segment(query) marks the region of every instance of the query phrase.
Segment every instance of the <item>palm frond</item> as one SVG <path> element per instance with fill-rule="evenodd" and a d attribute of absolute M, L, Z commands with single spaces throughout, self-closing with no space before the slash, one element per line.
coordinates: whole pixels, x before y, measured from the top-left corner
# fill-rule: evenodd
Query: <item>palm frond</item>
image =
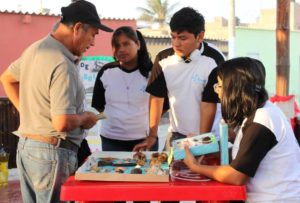
<path fill-rule="evenodd" d="M 168 20 L 170 14 L 173 10 L 178 4 L 179 3 L 171 4 L 170 4 L 169 0 L 146 0 L 146 7 L 138 7 L 137 10 L 142 14 L 137 18 L 140 20 L 142 20 L 150 22 L 157 22 L 162 25 L 166 23 L 166 20 Z"/>

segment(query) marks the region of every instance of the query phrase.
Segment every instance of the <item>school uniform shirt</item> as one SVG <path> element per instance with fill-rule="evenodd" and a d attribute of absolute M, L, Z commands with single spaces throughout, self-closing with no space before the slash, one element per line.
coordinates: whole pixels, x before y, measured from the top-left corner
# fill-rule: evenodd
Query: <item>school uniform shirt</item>
<path fill-rule="evenodd" d="M 217 47 L 210 43 L 203 41 L 200 46 L 199 50 L 202 56 L 203 55 L 212 58 L 216 63 L 218 65 L 225 61 L 225 57 L 223 54 Z M 215 135 L 217 140 L 219 140 L 219 128 L 220 122 L 222 118 L 221 107 L 220 103 L 218 103 L 217 106 L 216 112 L 213 125 L 212 126 L 211 132 Z"/>
<path fill-rule="evenodd" d="M 250 177 L 247 186 L 247 197 L 249 202 L 258 202 L 263 203 L 268 202 L 287 202 L 291 203 L 296 202 L 300 202 L 300 149 L 290 124 L 285 116 L 280 109 L 268 101 L 263 108 L 258 108 L 254 115 L 249 118 L 244 120 L 235 140 L 232 152 L 233 161 L 230 165 L 234 168 Z"/>
<path fill-rule="evenodd" d="M 216 71 L 212 71 L 217 65 L 213 59 L 209 57 L 201 55 L 201 52 L 197 49 L 192 52 L 190 56 L 191 60 L 187 63 L 182 58 L 175 54 L 173 49 L 169 48 L 162 51 L 157 55 L 154 63 L 152 72 L 146 91 L 157 97 L 165 98 L 169 97 L 170 113 L 170 125 L 169 132 L 178 132 L 186 135 L 190 133 L 199 134 L 200 118 L 200 105 L 201 101 L 218 103 L 218 98 L 213 89 L 213 86 L 216 82 Z"/>
<path fill-rule="evenodd" d="M 223 54 L 217 47 L 210 43 L 203 41 L 200 45 L 199 50 L 202 56 L 203 55 L 211 58 L 215 61 L 217 65 L 220 65 L 225 60 L 225 56 Z"/>
<path fill-rule="evenodd" d="M 130 71 L 121 68 L 118 62 L 111 62 L 113 63 L 106 64 L 99 72 L 96 78 L 92 103 L 92 107 L 104 112 L 107 118 L 107 119 L 102 120 L 101 127 L 101 135 L 107 138 L 119 140 L 135 140 L 145 138 L 149 127 L 149 121 L 148 117 L 149 111 L 149 104 L 148 106 L 149 94 L 145 90 L 148 80 L 143 76 L 141 74 L 138 68 Z"/>

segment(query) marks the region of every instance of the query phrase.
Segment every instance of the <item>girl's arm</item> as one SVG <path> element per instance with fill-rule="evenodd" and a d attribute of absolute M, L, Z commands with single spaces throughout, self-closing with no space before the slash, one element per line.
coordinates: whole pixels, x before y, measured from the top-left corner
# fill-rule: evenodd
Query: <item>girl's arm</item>
<path fill-rule="evenodd" d="M 244 185 L 247 181 L 249 177 L 246 175 L 236 170 L 232 167 L 229 165 L 220 166 L 216 166 L 202 165 L 197 162 L 195 158 L 191 153 L 188 146 L 186 144 L 185 149 L 185 157 L 184 162 L 188 167 L 191 171 L 204 175 L 210 178 L 218 181 L 224 183 L 236 185 Z"/>

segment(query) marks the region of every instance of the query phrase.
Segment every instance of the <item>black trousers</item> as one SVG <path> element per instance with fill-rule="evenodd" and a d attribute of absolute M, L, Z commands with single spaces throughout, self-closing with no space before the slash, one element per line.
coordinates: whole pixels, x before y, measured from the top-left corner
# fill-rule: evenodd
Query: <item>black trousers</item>
<path fill-rule="evenodd" d="M 110 139 L 105 137 L 101 135 L 100 134 L 102 145 L 102 151 L 128 151 L 128 152 L 132 151 L 135 145 L 140 143 L 145 140 L 144 139 L 134 140 L 129 140 L 129 141 Z M 158 151 L 158 139 L 157 137 L 156 143 L 151 147 L 150 151 Z"/>
<path fill-rule="evenodd" d="M 178 132 L 169 132 L 167 136 L 166 141 L 164 148 L 164 151 L 170 151 L 172 146 L 172 142 L 175 140 L 180 139 L 188 137 L 187 136 Z"/>
<path fill-rule="evenodd" d="M 88 145 L 88 143 L 86 139 L 83 139 L 83 140 L 80 147 L 79 148 L 77 156 L 78 162 L 78 167 L 80 167 L 84 162 L 89 155 L 91 155 L 91 153 L 90 149 Z"/>

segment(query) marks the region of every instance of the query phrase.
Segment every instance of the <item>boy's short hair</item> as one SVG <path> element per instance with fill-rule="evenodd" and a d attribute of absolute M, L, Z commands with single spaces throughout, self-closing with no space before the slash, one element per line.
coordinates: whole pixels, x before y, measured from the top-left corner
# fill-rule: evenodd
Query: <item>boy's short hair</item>
<path fill-rule="evenodd" d="M 172 32 L 177 32 L 179 33 L 183 31 L 187 31 L 194 34 L 196 37 L 201 31 L 205 31 L 205 21 L 203 15 L 201 14 L 197 11 L 190 7 L 184 7 L 175 13 L 172 17 L 170 21 L 170 28 Z"/>

